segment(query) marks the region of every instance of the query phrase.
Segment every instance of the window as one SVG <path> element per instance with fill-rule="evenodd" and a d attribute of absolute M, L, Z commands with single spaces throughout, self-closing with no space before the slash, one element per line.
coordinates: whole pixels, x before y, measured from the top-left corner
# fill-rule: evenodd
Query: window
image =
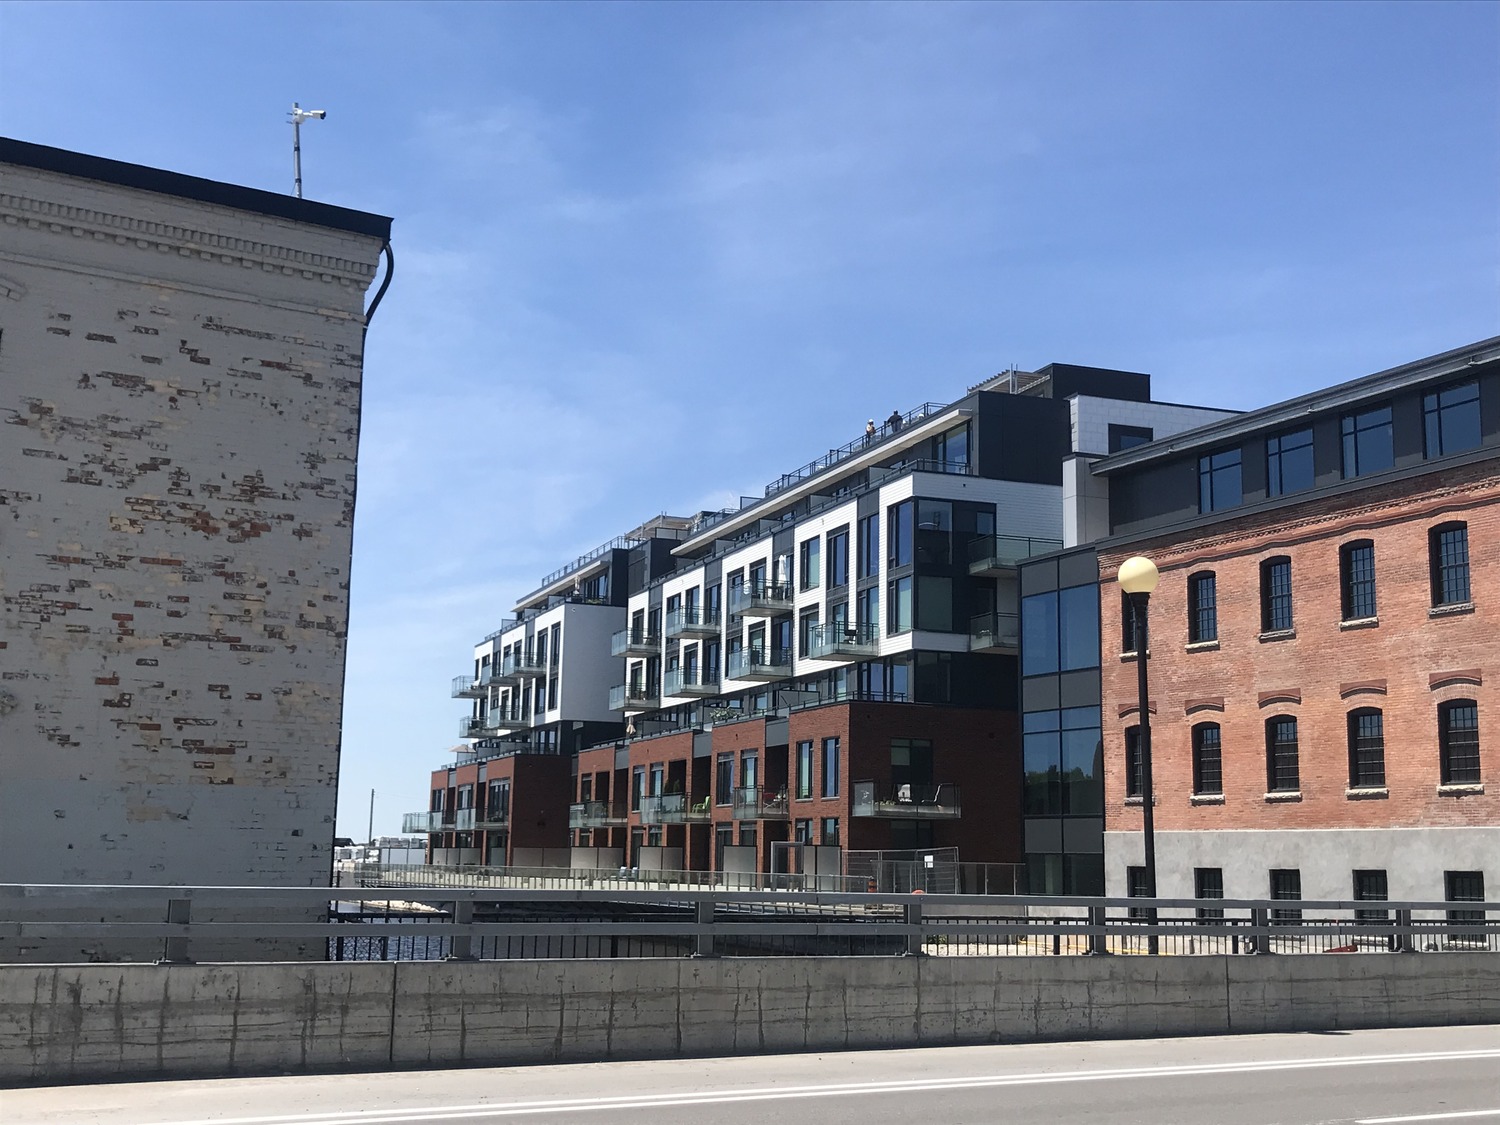
<path fill-rule="evenodd" d="M 1379 709 L 1361 709 L 1349 713 L 1348 718 L 1349 783 L 1351 788 L 1379 788 L 1385 785 L 1383 726 L 1383 715 Z"/>
<path fill-rule="evenodd" d="M 1262 631 L 1266 633 L 1290 631 L 1293 627 L 1291 560 L 1284 556 L 1265 560 L 1261 565 L 1261 593 Z"/>
<path fill-rule="evenodd" d="M 1381 870 L 1353 870 L 1353 895 L 1356 902 L 1383 902 L 1388 900 L 1388 890 L 1387 871 Z M 1357 922 L 1370 923 L 1388 922 L 1389 918 L 1388 909 L 1364 908 L 1355 910 L 1355 918 Z"/>
<path fill-rule="evenodd" d="M 1127 897 L 1134 898 L 1146 898 L 1150 897 L 1145 866 L 1128 866 L 1126 872 L 1126 883 Z M 1148 909 L 1140 907 L 1131 907 L 1128 912 L 1128 917 L 1134 919 L 1145 919 L 1149 917 Z"/>
<path fill-rule="evenodd" d="M 797 654 L 800 659 L 809 657 L 819 623 L 819 611 L 815 608 L 803 612 L 799 615 L 798 626 L 798 649 Z"/>
<path fill-rule="evenodd" d="M 936 460 L 940 463 L 941 471 L 960 471 L 969 464 L 969 427 L 967 422 L 937 437 L 935 441 Z"/>
<path fill-rule="evenodd" d="M 1194 868 L 1194 898 L 1201 900 L 1222 900 L 1224 896 L 1222 868 Z M 1197 920 L 1203 921 L 1223 919 L 1224 915 L 1223 909 L 1218 907 L 1198 907 L 1196 911 Z"/>
<path fill-rule="evenodd" d="M 1441 779 L 1443 784 L 1477 784 L 1481 781 L 1477 713 L 1477 702 L 1470 699 L 1460 699 L 1442 703 L 1438 708 Z"/>
<path fill-rule="evenodd" d="M 798 742 L 797 747 L 795 783 L 795 795 L 797 799 L 808 799 L 812 797 L 813 753 L 813 741 L 807 740 Z"/>
<path fill-rule="evenodd" d="M 1267 784 L 1269 792 L 1295 792 L 1300 790 L 1297 719 L 1291 716 L 1278 716 L 1267 720 L 1266 727 L 1267 766 Z"/>
<path fill-rule="evenodd" d="M 1300 869 L 1271 869 L 1270 874 L 1270 899 L 1280 901 L 1299 901 L 1301 897 Z M 1290 908 L 1276 908 L 1271 911 L 1271 922 L 1294 923 L 1302 921 L 1302 913 L 1300 909 Z"/>
<path fill-rule="evenodd" d="M 1222 760 L 1221 727 L 1216 723 L 1204 723 L 1192 727 L 1193 780 L 1194 794 L 1222 794 Z"/>
<path fill-rule="evenodd" d="M 644 766 L 635 766 L 632 771 L 630 805 L 631 811 L 640 811 L 645 790 L 646 775 Z"/>
<path fill-rule="evenodd" d="M 1104 787 L 1099 707 L 1083 707 L 1028 713 L 1023 718 L 1023 810 L 1028 815 L 1099 815 L 1103 813 Z"/>
<path fill-rule="evenodd" d="M 856 605 L 856 617 L 859 624 L 873 630 L 878 629 L 880 616 L 879 610 L 880 592 L 878 587 L 871 587 L 857 592 L 855 601 Z"/>
<path fill-rule="evenodd" d="M 1314 484 L 1313 431 L 1307 428 L 1267 439 L 1267 496 L 1279 496 L 1311 488 Z"/>
<path fill-rule="evenodd" d="M 799 558 L 799 585 L 802 590 L 814 589 L 821 585 L 821 539 L 815 537 L 801 542 Z"/>
<path fill-rule="evenodd" d="M 828 571 L 827 586 L 835 588 L 847 585 L 849 576 L 849 537 L 847 527 L 828 536 L 827 567 Z"/>
<path fill-rule="evenodd" d="M 837 736 L 822 739 L 822 764 L 821 797 L 837 797 L 839 793 L 839 783 L 840 759 L 839 752 L 840 744 Z"/>
<path fill-rule="evenodd" d="M 1136 604 L 1130 595 L 1121 593 L 1122 617 L 1121 653 L 1131 653 L 1136 651 L 1138 646 L 1138 625 L 1145 625 L 1144 621 L 1138 622 L 1137 617 Z"/>
<path fill-rule="evenodd" d="M 1467 527 L 1465 523 L 1449 523 L 1432 528 L 1429 533 L 1429 559 L 1433 607 L 1461 605 L 1470 602 L 1470 581 Z"/>
<path fill-rule="evenodd" d="M 1199 486 L 1200 512 L 1207 513 L 1237 506 L 1243 502 L 1241 474 L 1241 453 L 1239 449 L 1230 449 L 1199 458 Z"/>
<path fill-rule="evenodd" d="M 1451 902 L 1485 902 L 1483 871 L 1445 871 L 1445 900 Z M 1447 920 L 1451 926 L 1483 926 L 1485 922 L 1485 911 L 1459 908 L 1447 910 Z M 1449 940 L 1482 943 L 1487 940 L 1483 931 L 1459 931 L 1449 933 Z"/>
<path fill-rule="evenodd" d="M 821 843 L 825 846 L 840 846 L 839 823 L 838 818 L 828 817 L 822 819 L 821 828 Z"/>
<path fill-rule="evenodd" d="M 749 789 L 759 788 L 758 750 L 747 750 L 741 752 L 740 767 L 740 784 L 742 788 Z"/>
<path fill-rule="evenodd" d="M 945 632 L 953 632 L 955 628 L 953 578 L 946 576 L 919 575 L 916 581 L 916 627 L 923 630 Z"/>
<path fill-rule="evenodd" d="M 1470 382 L 1446 388 L 1423 396 L 1424 441 L 1424 456 L 1431 458 L 1478 447 L 1481 443 L 1480 410 L 1479 395 L 1477 382 Z"/>
<path fill-rule="evenodd" d="M 813 839 L 812 822 L 810 818 L 796 820 L 794 824 L 794 839 L 797 844 L 811 844 Z"/>
<path fill-rule="evenodd" d="M 1214 572 L 1200 572 L 1189 577 L 1188 583 L 1189 605 L 1189 643 L 1203 643 L 1217 640 L 1216 576 Z"/>
<path fill-rule="evenodd" d="M 715 804 L 720 805 L 730 805 L 732 801 L 732 796 L 734 769 L 734 756 L 732 752 L 718 754 L 716 762 L 715 795 Z"/>
<path fill-rule="evenodd" d="M 1360 540 L 1345 544 L 1340 549 L 1340 577 L 1342 616 L 1345 621 L 1371 619 L 1377 616 L 1373 541 Z"/>
<path fill-rule="evenodd" d="M 1108 427 L 1108 452 L 1115 453 L 1151 442 L 1155 436 L 1151 427 L 1141 427 L 1110 423 Z"/>
<path fill-rule="evenodd" d="M 1342 476 L 1349 478 L 1390 469 L 1394 463 L 1392 412 L 1389 405 L 1361 413 L 1345 415 L 1341 418 Z"/>
<path fill-rule="evenodd" d="M 1021 601 L 1022 654 L 1023 676 L 1098 667 L 1099 661 L 1099 629 L 1098 586 L 1090 585 L 1067 587 L 1059 591 L 1030 595 Z"/>
<path fill-rule="evenodd" d="M 1136 725 L 1125 729 L 1125 797 L 1130 798 L 1142 798 L 1144 791 L 1143 764 L 1140 741 L 1140 726 Z"/>
<path fill-rule="evenodd" d="M 892 580 L 888 585 L 887 618 L 887 633 L 892 635 L 910 631 L 912 627 L 912 579 L 909 575 Z"/>
<path fill-rule="evenodd" d="M 862 578 L 875 577 L 879 572 L 880 544 L 879 532 L 880 527 L 878 514 L 872 514 L 857 521 L 857 575 Z"/>
<path fill-rule="evenodd" d="M 911 565 L 913 554 L 913 501 L 908 500 L 888 507 L 888 531 L 887 562 L 892 567 Z"/>
<path fill-rule="evenodd" d="M 916 514 L 916 557 L 919 564 L 946 566 L 952 562 L 952 532 L 953 526 L 952 503 L 948 501 L 918 499 Z"/>

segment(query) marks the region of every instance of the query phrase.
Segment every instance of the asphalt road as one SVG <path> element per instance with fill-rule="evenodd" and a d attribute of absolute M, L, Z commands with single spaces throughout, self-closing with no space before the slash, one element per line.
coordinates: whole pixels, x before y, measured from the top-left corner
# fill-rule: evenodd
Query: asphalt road
<path fill-rule="evenodd" d="M 493 1121 L 546 1121 L 564 1125 L 723 1125 L 774 1120 L 780 1125 L 948 1125 L 1031 1122 L 1107 1125 L 1272 1125 L 1469 1123 L 1500 1125 L 1500 1026 L 1385 1031 L 1024 1045 L 327 1076 L 138 1083 L 0 1091 L 0 1120 L 7 1125 L 478 1125 Z"/>

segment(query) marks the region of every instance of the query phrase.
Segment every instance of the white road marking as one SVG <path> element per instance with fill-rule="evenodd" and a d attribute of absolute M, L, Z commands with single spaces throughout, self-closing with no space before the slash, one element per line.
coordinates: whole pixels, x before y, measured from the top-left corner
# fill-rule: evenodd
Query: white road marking
<path fill-rule="evenodd" d="M 1142 1078 L 1187 1077 L 1407 1063 L 1500 1059 L 1500 1048 L 1463 1051 L 1332 1057 L 1034 1074 L 1015 1074 L 942 1079 L 916 1079 L 809 1086 L 560 1099 L 521 1102 L 333 1112 L 153 1122 L 149 1125 L 397 1125 L 446 1118 L 470 1119 L 609 1110 L 623 1110 L 827 1097 L 1035 1085 Z M 1390 1123 L 1440 1119 L 1440 1117 L 1372 1119 Z M 1500 1115 L 1500 1109 L 1456 1116 Z"/>
<path fill-rule="evenodd" d="M 1500 1108 L 1482 1110 L 1460 1111 L 1391 1117 L 1359 1119 L 1355 1125 L 1396 1125 L 1403 1123 L 1471 1119 L 1485 1117 L 1500 1117 Z"/>

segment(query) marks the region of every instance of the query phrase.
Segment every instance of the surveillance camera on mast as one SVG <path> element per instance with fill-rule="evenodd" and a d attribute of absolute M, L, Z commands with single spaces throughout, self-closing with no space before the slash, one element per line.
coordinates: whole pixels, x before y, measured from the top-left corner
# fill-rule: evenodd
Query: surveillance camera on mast
<path fill-rule="evenodd" d="M 288 119 L 294 127 L 294 191 L 297 198 L 302 198 L 300 126 L 304 121 L 326 120 L 327 110 L 310 110 L 301 108 L 298 102 L 294 103 Z"/>
<path fill-rule="evenodd" d="M 315 119 L 320 120 L 326 119 L 327 111 L 322 109 L 316 110 L 302 109 L 295 102 L 291 115 L 291 119 L 294 124 L 299 124 L 303 121 Z"/>

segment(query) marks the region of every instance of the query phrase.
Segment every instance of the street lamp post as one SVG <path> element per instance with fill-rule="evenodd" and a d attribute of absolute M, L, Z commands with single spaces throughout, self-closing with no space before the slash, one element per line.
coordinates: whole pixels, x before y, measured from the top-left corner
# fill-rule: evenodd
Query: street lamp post
<path fill-rule="evenodd" d="M 1129 600 L 1132 611 L 1137 670 L 1138 702 L 1138 735 L 1137 746 L 1141 764 L 1144 864 L 1146 897 L 1153 900 L 1157 897 L 1156 862 L 1154 832 L 1154 794 L 1150 727 L 1148 705 L 1148 609 L 1150 596 L 1157 586 L 1160 571 L 1151 560 L 1142 556 L 1135 556 L 1120 564 L 1117 577 L 1120 587 Z M 1153 933 L 1147 940 L 1151 954 L 1158 953 L 1158 937 Z M 1148 910 L 1148 919 L 1153 928 L 1158 918 L 1153 905 Z"/>

